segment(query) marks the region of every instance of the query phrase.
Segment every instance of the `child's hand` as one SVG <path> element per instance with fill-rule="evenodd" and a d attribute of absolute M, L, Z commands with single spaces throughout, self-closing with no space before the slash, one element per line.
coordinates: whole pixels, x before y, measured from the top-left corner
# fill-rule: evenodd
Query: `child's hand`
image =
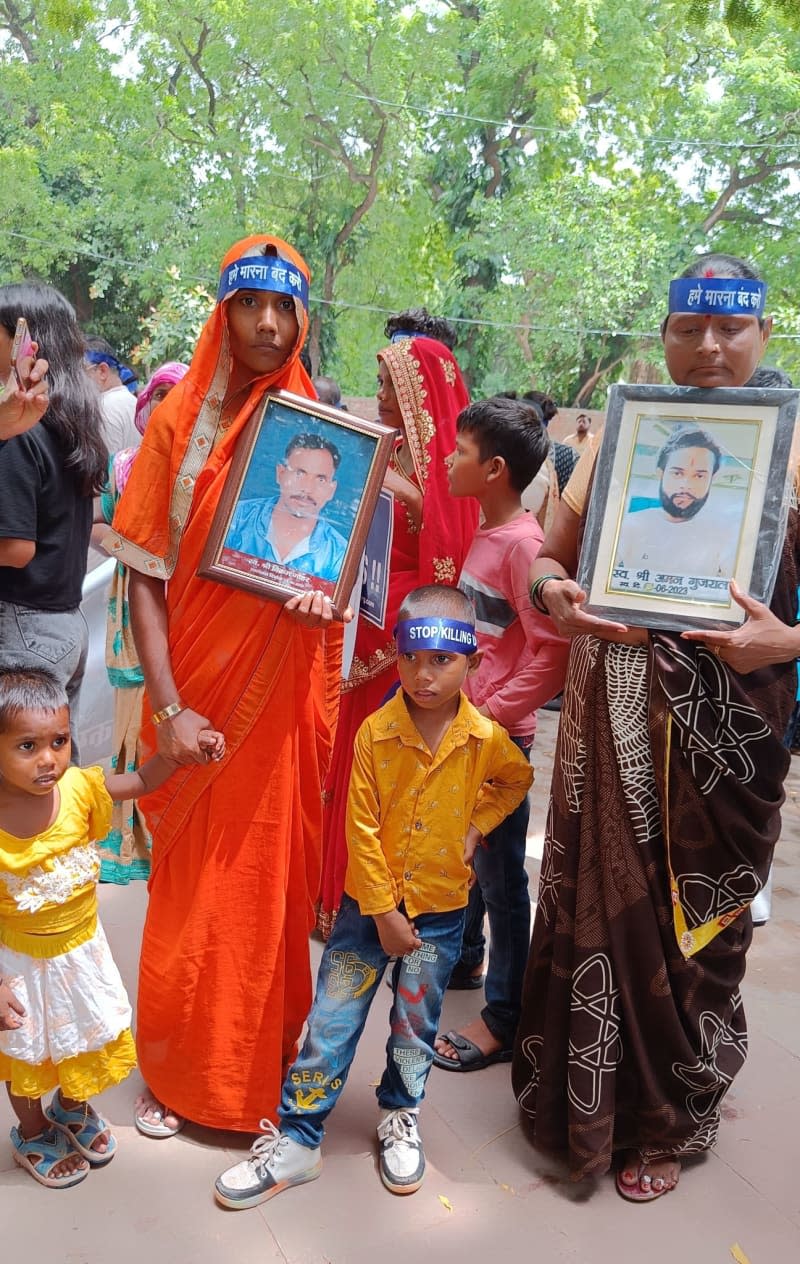
<path fill-rule="evenodd" d="M 25 1014 L 24 1008 L 19 1002 L 8 984 L 0 980 L 0 1030 L 14 1030 L 22 1027 Z"/>
<path fill-rule="evenodd" d="M 382 947 L 387 955 L 400 957 L 412 952 L 421 946 L 421 940 L 413 923 L 400 910 L 396 909 L 384 914 L 375 915 L 374 919 Z"/>
<path fill-rule="evenodd" d="M 206 762 L 205 752 L 201 750 L 198 744 L 199 733 L 209 731 L 211 721 L 188 707 L 158 725 L 156 732 L 158 752 L 163 758 L 173 764 L 186 765 L 193 763 L 202 764 Z"/>
<path fill-rule="evenodd" d="M 203 729 L 198 734 L 198 746 L 205 753 L 206 757 L 216 762 L 222 759 L 225 753 L 225 737 L 221 732 L 209 729 Z"/>

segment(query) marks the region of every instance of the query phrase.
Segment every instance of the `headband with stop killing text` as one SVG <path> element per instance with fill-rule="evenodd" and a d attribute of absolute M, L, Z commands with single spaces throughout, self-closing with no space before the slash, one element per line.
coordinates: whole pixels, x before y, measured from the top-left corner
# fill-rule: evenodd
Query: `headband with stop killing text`
<path fill-rule="evenodd" d="M 476 652 L 478 647 L 476 634 L 473 626 L 467 623 L 443 617 L 422 617 L 403 620 L 398 623 L 394 630 L 398 652 L 402 654 L 418 650 L 441 650 L 464 654 L 468 656 Z"/>

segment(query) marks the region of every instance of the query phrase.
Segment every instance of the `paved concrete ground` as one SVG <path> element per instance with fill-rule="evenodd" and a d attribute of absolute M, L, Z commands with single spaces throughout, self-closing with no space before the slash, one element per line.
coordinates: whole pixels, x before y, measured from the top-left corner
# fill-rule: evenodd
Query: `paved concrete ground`
<path fill-rule="evenodd" d="M 141 1083 L 137 1075 L 99 1099 L 121 1142 L 116 1160 L 70 1192 L 47 1191 L 14 1166 L 5 1137 L 11 1118 L 7 1102 L 0 1103 L 0 1258 L 68 1264 L 211 1264 L 395 1264 L 422 1257 L 440 1264 L 487 1264 L 516 1259 L 544 1264 L 639 1264 L 729 1264 L 734 1258 L 756 1264 L 794 1264 L 800 1257 L 800 1108 L 800 1017 L 797 1010 L 800 916 L 800 761 L 793 761 L 783 838 L 776 863 L 773 920 L 756 934 L 745 989 L 751 1044 L 749 1061 L 724 1103 L 725 1120 L 716 1152 L 684 1173 L 679 1191 L 649 1206 L 630 1206 L 615 1194 L 611 1181 L 575 1186 L 531 1149 L 520 1129 L 506 1065 L 464 1077 L 433 1070 L 421 1122 L 428 1162 L 427 1182 L 415 1196 L 400 1199 L 385 1191 L 378 1177 L 373 1143 L 376 1118 L 374 1089 L 382 1064 L 390 992 L 381 988 L 340 1107 L 330 1123 L 322 1178 L 246 1213 L 223 1212 L 211 1200 L 213 1177 L 245 1148 L 243 1139 L 192 1127 L 170 1142 L 142 1139 L 132 1127 L 132 1106 Z M 146 892 L 139 887 L 101 889 L 102 914 L 116 957 L 132 995 Z M 557 718 L 544 712 L 536 745 L 537 781 L 530 840 L 532 874 L 537 868 Z M 470 1017 L 479 1004 L 476 994 L 454 993 L 447 996 L 444 1023 L 449 1027 Z"/>

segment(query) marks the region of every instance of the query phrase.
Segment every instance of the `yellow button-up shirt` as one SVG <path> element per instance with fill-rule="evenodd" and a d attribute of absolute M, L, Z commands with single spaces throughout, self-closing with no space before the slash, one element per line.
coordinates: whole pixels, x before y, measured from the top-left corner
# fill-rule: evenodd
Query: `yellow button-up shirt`
<path fill-rule="evenodd" d="M 344 889 L 358 904 L 362 915 L 376 915 L 391 911 L 403 902 L 410 918 L 422 913 L 451 911 L 466 906 L 471 868 L 464 864 L 463 853 L 468 826 L 473 825 L 485 836 L 520 804 L 534 777 L 529 763 L 499 724 L 480 715 L 462 693 L 456 717 L 433 756 L 409 715 L 401 690 L 392 699 L 366 720 L 357 732 L 347 807 L 346 829 L 349 855 Z"/>

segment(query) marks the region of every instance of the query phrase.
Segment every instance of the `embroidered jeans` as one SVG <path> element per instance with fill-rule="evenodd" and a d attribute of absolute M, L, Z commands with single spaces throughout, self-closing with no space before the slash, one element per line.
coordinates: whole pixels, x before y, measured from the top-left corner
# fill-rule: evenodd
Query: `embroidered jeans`
<path fill-rule="evenodd" d="M 324 1125 L 344 1087 L 367 1016 L 390 957 L 382 949 L 373 917 L 361 915 L 357 903 L 345 893 L 319 968 L 316 993 L 302 1050 L 285 1077 L 278 1114 L 282 1131 L 309 1148 L 318 1147 L 324 1134 Z M 465 909 L 421 915 L 413 918 L 423 945 L 395 963 L 392 978 L 393 992 L 386 1066 L 376 1093 L 380 1108 L 387 1110 L 416 1108 L 422 1099 L 433 1056 L 433 1043 L 437 1033 L 444 991 L 460 953 Z"/>

